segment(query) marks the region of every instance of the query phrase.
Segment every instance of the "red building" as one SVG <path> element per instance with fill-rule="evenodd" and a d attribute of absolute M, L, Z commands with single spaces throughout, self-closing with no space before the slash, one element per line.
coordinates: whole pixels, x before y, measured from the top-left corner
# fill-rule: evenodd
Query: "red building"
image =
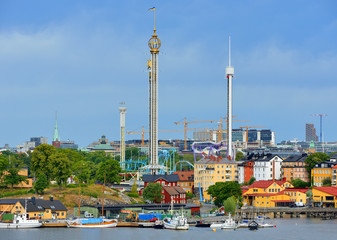
<path fill-rule="evenodd" d="M 249 182 L 249 181 L 254 175 L 254 161 L 246 161 L 243 163 L 244 169 L 244 182 Z"/>
<path fill-rule="evenodd" d="M 162 203 L 171 203 L 172 200 L 175 203 L 186 203 L 186 191 L 178 185 L 179 180 L 179 176 L 176 174 L 168 175 L 164 174 L 166 175 L 143 175 L 144 187 L 145 187 L 150 183 L 158 183 L 163 186 L 162 192 L 163 198 L 161 202 Z"/>

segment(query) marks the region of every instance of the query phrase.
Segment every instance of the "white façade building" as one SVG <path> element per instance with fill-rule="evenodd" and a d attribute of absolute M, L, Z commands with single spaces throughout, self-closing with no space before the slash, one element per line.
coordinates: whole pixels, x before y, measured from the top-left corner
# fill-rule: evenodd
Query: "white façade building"
<path fill-rule="evenodd" d="M 279 155 L 269 154 L 264 154 L 266 155 L 262 155 L 257 159 L 255 160 L 254 167 L 254 176 L 256 180 L 256 181 L 265 180 L 281 179 L 281 168 L 283 159 L 278 156 Z"/>

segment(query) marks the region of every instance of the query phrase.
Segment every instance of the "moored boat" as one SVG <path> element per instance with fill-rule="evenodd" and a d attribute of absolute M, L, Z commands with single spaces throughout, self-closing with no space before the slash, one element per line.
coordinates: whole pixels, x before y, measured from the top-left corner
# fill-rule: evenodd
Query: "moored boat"
<path fill-rule="evenodd" d="M 164 228 L 168 229 L 177 230 L 188 230 L 189 228 L 189 224 L 187 223 L 187 219 L 183 216 L 174 216 L 171 218 L 167 217 L 163 219 L 164 227 Z"/>
<path fill-rule="evenodd" d="M 37 228 L 42 226 L 42 223 L 38 222 L 40 221 L 36 219 L 27 219 L 27 217 L 26 213 L 21 213 L 23 214 L 15 214 L 14 217 L 13 222 L 5 223 L 6 222 L 1 222 L 0 225 L 0 229 L 15 229 L 32 228 Z"/>
<path fill-rule="evenodd" d="M 116 219 L 112 219 L 94 218 L 80 218 L 78 219 L 72 220 L 68 220 L 67 222 L 67 226 L 71 228 L 109 228 L 116 227 L 117 225 L 117 221 Z"/>
<path fill-rule="evenodd" d="M 197 221 L 195 227 L 209 227 L 212 225 L 209 223 L 205 223 L 201 221 Z"/>

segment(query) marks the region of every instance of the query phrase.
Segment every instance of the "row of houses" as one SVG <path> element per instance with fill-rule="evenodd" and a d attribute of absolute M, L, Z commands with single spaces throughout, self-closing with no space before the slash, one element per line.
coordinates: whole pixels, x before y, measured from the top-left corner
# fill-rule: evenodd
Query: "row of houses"
<path fill-rule="evenodd" d="M 217 182 L 235 181 L 241 184 L 246 183 L 253 177 L 258 181 L 285 179 L 286 181 L 290 181 L 294 179 L 300 179 L 306 182 L 310 181 L 308 172 L 306 169 L 305 159 L 309 156 L 305 153 L 301 154 L 293 155 L 283 159 L 279 156 L 274 154 L 249 154 L 241 161 L 230 161 L 227 159 L 219 157 L 205 157 L 195 163 L 194 174 L 194 187 L 197 191 L 199 188 L 205 200 L 210 200 L 210 197 L 207 192 L 209 186 L 213 185 Z M 324 179 L 331 178 L 332 186 L 336 186 L 336 185 L 337 154 L 328 161 L 317 164 L 312 170 L 311 175 L 314 186 L 322 186 Z"/>
<path fill-rule="evenodd" d="M 51 196 L 49 200 L 39 199 L 33 197 L 30 199 L 0 199 L 0 218 L 4 214 L 18 214 L 27 212 L 27 217 L 30 219 L 42 219 L 46 220 L 55 219 L 67 219 L 67 208 L 63 205 L 61 201 L 55 200 Z"/>
<path fill-rule="evenodd" d="M 285 179 L 279 181 L 257 181 L 248 187 L 242 187 L 243 195 L 243 201 L 245 206 L 250 206 L 266 208 L 273 207 L 305 206 L 308 205 L 318 207 L 330 207 L 337 208 L 337 187 L 313 187 L 312 189 L 306 188 L 294 188 L 292 184 Z"/>

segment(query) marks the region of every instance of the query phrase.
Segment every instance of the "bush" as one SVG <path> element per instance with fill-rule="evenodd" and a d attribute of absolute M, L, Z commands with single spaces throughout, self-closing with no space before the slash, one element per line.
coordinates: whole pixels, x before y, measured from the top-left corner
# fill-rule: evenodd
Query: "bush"
<path fill-rule="evenodd" d="M 128 193 L 127 195 L 132 198 L 137 198 L 140 196 L 136 193 Z"/>
<path fill-rule="evenodd" d="M 65 186 L 67 187 L 65 188 L 76 188 L 79 186 L 74 184 L 69 184 Z"/>
<path fill-rule="evenodd" d="M 0 194 L 0 198 L 19 195 L 24 195 L 29 193 L 29 190 L 27 190 L 23 189 L 23 190 L 12 191 L 10 192 L 6 192 L 2 194 Z"/>

